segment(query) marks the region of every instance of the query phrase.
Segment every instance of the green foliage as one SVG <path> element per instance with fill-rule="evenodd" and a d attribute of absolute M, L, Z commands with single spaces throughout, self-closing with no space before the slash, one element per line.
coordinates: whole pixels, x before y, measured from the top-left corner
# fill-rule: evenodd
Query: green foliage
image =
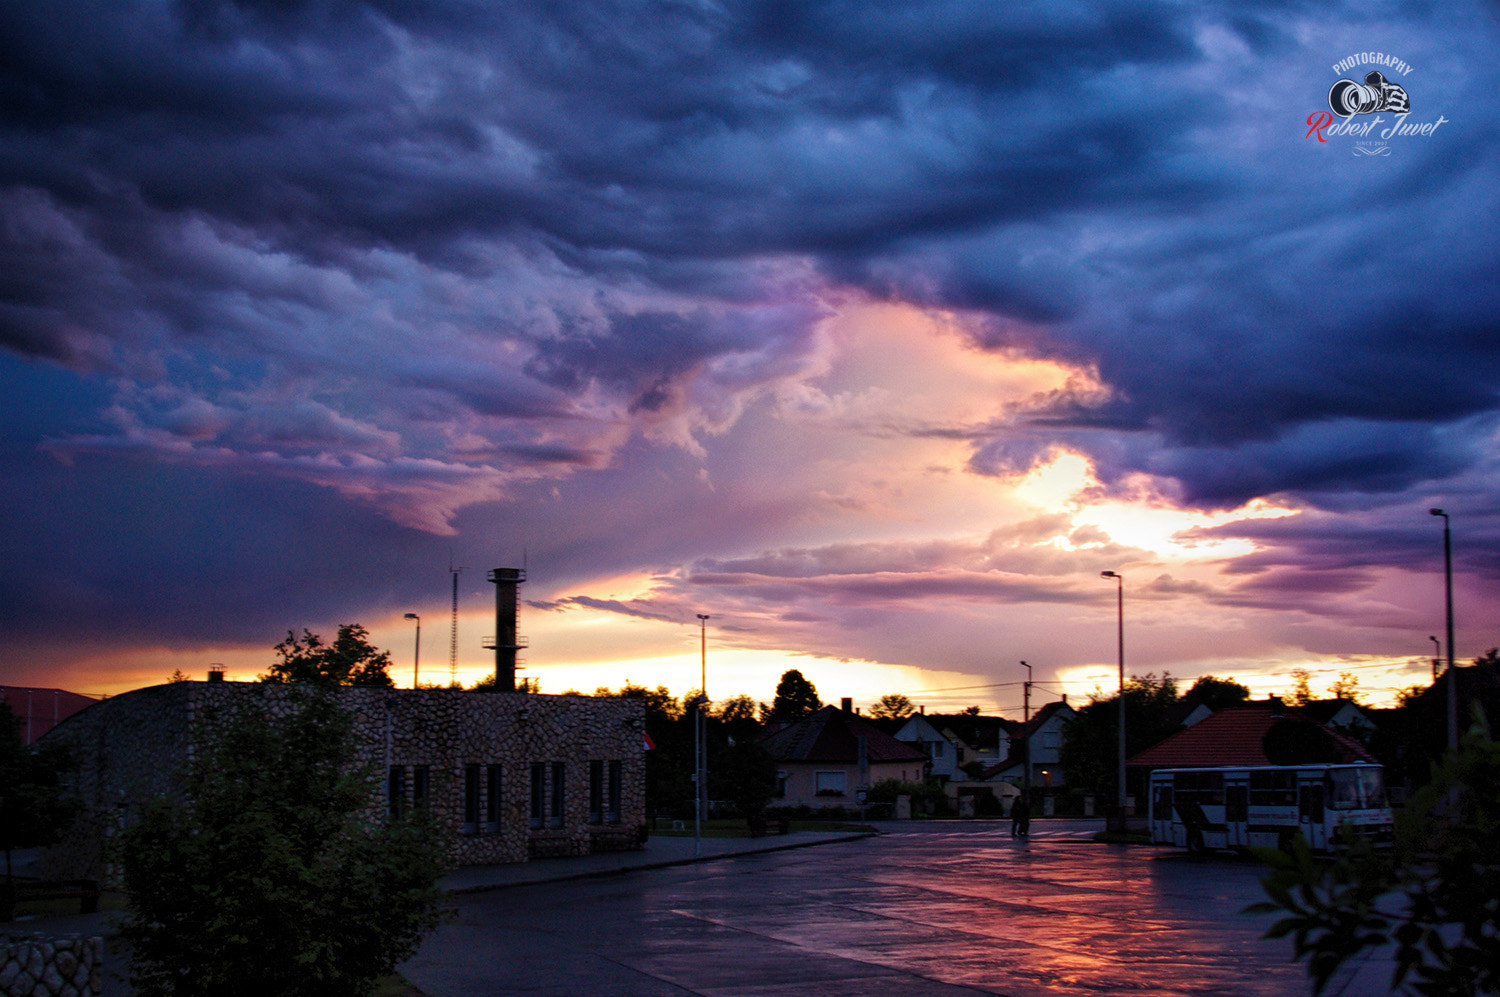
<path fill-rule="evenodd" d="M 737 741 L 726 745 L 715 757 L 715 766 L 709 773 L 711 796 L 732 801 L 738 814 L 751 822 L 760 817 L 774 795 L 776 786 L 776 761 L 754 741 Z"/>
<path fill-rule="evenodd" d="M 908 697 L 903 694 L 884 694 L 870 709 L 870 715 L 876 719 L 899 719 L 908 717 L 916 712 L 915 706 Z"/>
<path fill-rule="evenodd" d="M 715 718 L 726 724 L 736 726 L 746 724 L 755 725 L 757 716 L 757 705 L 753 698 L 747 695 L 741 694 L 722 701 L 715 713 Z"/>
<path fill-rule="evenodd" d="M 1321 993 L 1340 966 L 1366 949 L 1394 943 L 1396 968 L 1390 988 L 1426 995 L 1500 993 L 1500 860 L 1494 845 L 1500 838 L 1500 748 L 1481 718 L 1444 759 L 1430 784 L 1415 794 L 1398 816 L 1395 843 L 1387 854 L 1362 845 L 1327 860 L 1315 859 L 1300 836 L 1289 855 L 1267 849 L 1256 852 L 1273 869 L 1263 885 L 1270 900 L 1247 909 L 1252 913 L 1286 913 L 1267 933 L 1267 937 L 1293 937 L 1295 959 L 1305 959 L 1315 992 Z"/>
<path fill-rule="evenodd" d="M 783 673 L 776 688 L 771 711 L 774 719 L 785 722 L 791 722 L 816 711 L 822 707 L 815 686 L 796 669 L 790 669 Z"/>
<path fill-rule="evenodd" d="M 1293 690 L 1287 698 L 1289 704 L 1298 707 L 1304 707 L 1313 699 L 1310 687 L 1310 672 L 1304 668 L 1298 668 L 1291 671 L 1294 681 Z"/>
<path fill-rule="evenodd" d="M 210 716 L 197 733 L 191 758 L 179 775 L 179 793 L 151 801 L 119 840 L 130 914 L 121 931 L 132 948 L 136 988 L 147 995 L 362 995 L 410 954 L 439 917 L 437 878 L 443 870 L 443 843 L 421 811 L 391 822 L 376 818 L 370 804 L 379 797 L 374 776 L 357 768 L 351 719 L 326 693 L 310 691 L 275 703 L 265 696 L 226 715 Z"/>
<path fill-rule="evenodd" d="M 1221 679 L 1212 675 L 1204 675 L 1197 680 L 1183 698 L 1188 701 L 1202 704 L 1215 711 L 1234 706 L 1246 701 L 1250 695 L 1250 690 L 1245 686 L 1232 679 Z"/>
<path fill-rule="evenodd" d="M 64 745 L 30 746 L 24 745 L 19 721 L 6 703 L 0 701 L 0 845 L 6 854 L 6 878 L 10 877 L 11 850 L 47 845 L 54 843 L 79 811 L 79 802 L 63 789 L 63 775 L 73 768 L 75 760 L 71 749 Z"/>
<path fill-rule="evenodd" d="M 344 624 L 339 627 L 335 641 L 329 645 L 318 635 L 304 628 L 301 640 L 290 630 L 285 640 L 274 647 L 280 658 L 261 679 L 268 682 L 303 683 L 318 685 L 344 685 L 393 687 L 394 683 L 387 673 L 390 663 L 390 652 L 377 650 L 368 642 L 368 631 L 361 624 Z"/>
<path fill-rule="evenodd" d="M 1118 694 L 1105 698 L 1096 694 L 1064 728 L 1060 759 L 1067 786 L 1106 799 L 1115 798 L 1118 766 Z M 1168 674 L 1159 679 L 1150 673 L 1144 677 L 1132 676 L 1125 682 L 1126 737 L 1127 757 L 1156 744 L 1175 730 L 1168 713 L 1178 701 L 1176 682 Z"/>
<path fill-rule="evenodd" d="M 911 798 L 914 811 L 921 809 L 923 805 L 929 801 L 940 807 L 946 805 L 946 798 L 941 781 L 934 778 L 919 781 L 909 780 L 886 779 L 872 785 L 865 796 L 868 803 L 894 803 L 898 795 L 907 795 Z"/>

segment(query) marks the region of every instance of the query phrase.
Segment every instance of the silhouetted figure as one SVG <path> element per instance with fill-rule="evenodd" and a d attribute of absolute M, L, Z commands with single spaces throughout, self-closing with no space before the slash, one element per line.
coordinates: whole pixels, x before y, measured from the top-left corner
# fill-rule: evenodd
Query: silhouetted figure
<path fill-rule="evenodd" d="M 1011 837 L 1027 838 L 1029 834 L 1029 806 L 1024 796 L 1016 799 L 1011 811 Z"/>

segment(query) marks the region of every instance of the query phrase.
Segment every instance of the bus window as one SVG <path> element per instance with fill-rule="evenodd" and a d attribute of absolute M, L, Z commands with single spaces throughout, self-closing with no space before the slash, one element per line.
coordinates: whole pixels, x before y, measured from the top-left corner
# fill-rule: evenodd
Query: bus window
<path fill-rule="evenodd" d="M 1157 784 L 1155 788 L 1155 798 L 1153 802 L 1153 814 L 1156 819 L 1170 820 L 1172 816 L 1173 790 L 1171 785 Z"/>
<path fill-rule="evenodd" d="M 1362 769 L 1333 769 L 1328 773 L 1329 805 L 1332 810 L 1350 810 L 1380 807 L 1386 805 L 1382 771 L 1375 768 Z"/>
<path fill-rule="evenodd" d="M 1251 771 L 1250 776 L 1250 788 L 1249 801 L 1251 806 L 1296 806 L 1298 802 L 1296 783 L 1296 773 L 1292 771 Z"/>

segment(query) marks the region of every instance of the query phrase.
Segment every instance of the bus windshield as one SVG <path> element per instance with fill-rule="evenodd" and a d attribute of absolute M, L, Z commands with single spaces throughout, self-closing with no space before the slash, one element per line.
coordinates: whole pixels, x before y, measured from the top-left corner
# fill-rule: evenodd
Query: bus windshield
<path fill-rule="evenodd" d="M 1382 769 L 1372 767 L 1355 769 L 1331 769 L 1328 774 L 1330 799 L 1328 805 L 1335 810 L 1350 810 L 1383 807 L 1386 803 Z"/>

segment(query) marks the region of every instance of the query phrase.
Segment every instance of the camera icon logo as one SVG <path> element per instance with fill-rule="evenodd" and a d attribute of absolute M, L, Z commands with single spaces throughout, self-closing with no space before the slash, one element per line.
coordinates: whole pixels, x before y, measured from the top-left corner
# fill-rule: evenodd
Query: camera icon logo
<path fill-rule="evenodd" d="M 1340 117 L 1347 118 L 1357 114 L 1365 114 L 1386 111 L 1398 114 L 1409 114 L 1409 96 L 1403 88 L 1390 82 L 1378 71 L 1372 71 L 1366 75 L 1363 85 L 1349 79 L 1341 79 L 1334 83 L 1329 92 L 1328 100 L 1331 110 Z"/>

